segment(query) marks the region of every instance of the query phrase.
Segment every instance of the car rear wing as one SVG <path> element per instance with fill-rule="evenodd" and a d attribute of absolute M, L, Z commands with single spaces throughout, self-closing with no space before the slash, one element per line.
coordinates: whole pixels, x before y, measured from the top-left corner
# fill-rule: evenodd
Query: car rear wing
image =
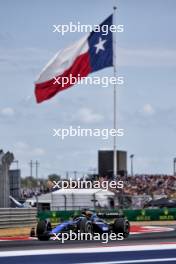
<path fill-rule="evenodd" d="M 123 214 L 122 213 L 114 212 L 99 212 L 98 211 L 97 216 L 101 218 L 111 219 L 116 218 L 123 217 Z"/>

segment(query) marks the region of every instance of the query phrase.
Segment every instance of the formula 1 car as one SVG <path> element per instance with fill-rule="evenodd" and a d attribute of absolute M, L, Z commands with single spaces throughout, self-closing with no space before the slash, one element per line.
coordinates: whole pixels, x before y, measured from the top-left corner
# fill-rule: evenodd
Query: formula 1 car
<path fill-rule="evenodd" d="M 68 232 L 71 230 L 76 233 L 78 232 L 83 233 L 90 233 L 92 234 L 97 233 L 101 234 L 106 233 L 116 233 L 114 234 L 122 233 L 124 238 L 128 237 L 129 233 L 130 225 L 128 220 L 122 215 L 115 213 L 101 214 L 103 213 L 97 214 L 91 211 L 85 210 L 79 216 L 75 216 L 72 220 L 62 222 L 52 229 L 51 224 L 50 222 L 42 220 L 38 222 L 36 229 L 36 235 L 38 239 L 39 240 L 44 241 L 48 240 L 53 236 L 56 234 L 60 234 Z M 107 218 L 106 222 L 103 218 Z"/>

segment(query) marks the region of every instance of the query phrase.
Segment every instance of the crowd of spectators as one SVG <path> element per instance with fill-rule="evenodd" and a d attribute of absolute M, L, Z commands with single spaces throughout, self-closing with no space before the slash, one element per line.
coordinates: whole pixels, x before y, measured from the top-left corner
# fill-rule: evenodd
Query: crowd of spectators
<path fill-rule="evenodd" d="M 167 198 L 172 200 L 176 200 L 176 176 L 170 175 L 136 175 L 132 177 L 130 176 L 126 177 L 126 178 L 124 182 L 124 187 L 122 191 L 119 196 L 120 202 L 128 208 L 129 207 L 139 209 L 143 208 L 149 201 L 153 200 L 157 200 L 163 198 Z"/>
<path fill-rule="evenodd" d="M 21 199 L 33 198 L 31 197 L 35 196 L 47 193 L 50 191 L 49 188 L 46 188 L 42 186 L 41 187 L 31 188 L 26 188 L 28 187 L 24 188 L 26 187 L 21 188 Z"/>
<path fill-rule="evenodd" d="M 118 190 L 119 195 L 120 199 L 124 199 L 119 203 L 130 203 L 132 208 L 142 208 L 146 202 L 152 199 L 157 199 L 165 197 L 171 199 L 176 200 L 176 176 L 168 175 L 134 175 L 136 176 L 118 177 L 118 180 L 122 180 L 124 183 L 124 188 L 120 191 Z M 21 198 L 24 199 L 30 198 L 34 196 L 39 195 L 53 191 L 51 182 L 47 181 L 45 186 L 42 185 L 36 188 L 21 188 Z M 102 178 L 107 181 L 108 178 Z M 101 178 L 99 180 L 103 180 Z"/>
<path fill-rule="evenodd" d="M 124 188 L 123 190 L 124 194 L 131 196 L 137 196 L 149 195 L 153 198 L 157 196 L 172 198 L 176 198 L 176 176 L 168 175 L 136 175 L 132 177 L 128 176 L 124 182 Z"/>

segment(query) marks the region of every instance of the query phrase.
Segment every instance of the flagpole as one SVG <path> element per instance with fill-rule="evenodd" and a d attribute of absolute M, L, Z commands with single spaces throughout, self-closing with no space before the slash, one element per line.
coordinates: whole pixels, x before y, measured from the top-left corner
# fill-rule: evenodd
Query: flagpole
<path fill-rule="evenodd" d="M 113 177 L 116 178 L 117 178 L 117 174 L 118 170 L 117 165 L 117 136 L 114 136 L 113 141 L 114 139 L 113 146 Z M 117 130 L 117 94 L 117 84 L 114 83 L 113 98 L 113 106 L 114 118 L 113 116 L 114 122 L 113 120 L 114 124 L 113 125 L 115 130 Z M 113 32 L 113 69 L 114 77 L 117 77 L 117 63 L 116 48 L 117 36 L 116 32 Z M 115 5 L 113 8 L 114 12 L 113 13 L 113 25 L 116 25 L 117 17 L 117 8 Z"/>

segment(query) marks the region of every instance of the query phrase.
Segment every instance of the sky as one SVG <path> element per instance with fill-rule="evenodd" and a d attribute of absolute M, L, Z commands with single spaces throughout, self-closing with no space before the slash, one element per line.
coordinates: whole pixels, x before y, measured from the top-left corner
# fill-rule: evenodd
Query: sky
<path fill-rule="evenodd" d="M 80 175 L 97 169 L 97 150 L 102 149 L 112 149 L 112 139 L 106 140 L 91 137 L 81 138 L 68 138 L 62 141 L 53 136 L 53 128 L 63 128 L 79 126 L 83 128 L 113 128 L 113 87 L 103 87 L 96 85 L 77 85 L 57 95 L 52 99 L 41 104 L 36 103 L 34 93 L 34 83 L 38 74 L 55 53 L 80 39 L 86 33 L 67 33 L 63 36 L 57 33 L 53 33 L 53 25 L 75 23 L 98 25 L 112 13 L 114 3 L 118 6 L 117 24 L 124 24 L 124 33 L 117 33 L 117 67 L 119 76 L 124 76 L 125 82 L 123 86 L 119 86 L 117 90 L 117 120 L 118 128 L 123 128 L 125 132 L 124 136 L 117 139 L 118 149 L 128 151 L 128 169 L 130 169 L 129 155 L 134 153 L 134 173 L 159 173 L 173 174 L 173 159 L 176 155 L 175 137 L 176 133 L 176 50 L 176 0 L 120 0 L 116 1 L 94 0 L 85 1 L 77 0 L 30 0 L 0 0 L 0 88 L 1 92 L 0 101 L 0 146 L 5 152 L 9 150 L 14 153 L 15 157 L 19 162 L 23 177 L 30 175 L 29 160 L 39 161 L 39 177 L 45 177 L 49 174 L 54 173 L 65 175 L 66 171 L 78 171 Z M 113 68 L 107 68 L 93 74 L 91 76 L 113 76 Z"/>

